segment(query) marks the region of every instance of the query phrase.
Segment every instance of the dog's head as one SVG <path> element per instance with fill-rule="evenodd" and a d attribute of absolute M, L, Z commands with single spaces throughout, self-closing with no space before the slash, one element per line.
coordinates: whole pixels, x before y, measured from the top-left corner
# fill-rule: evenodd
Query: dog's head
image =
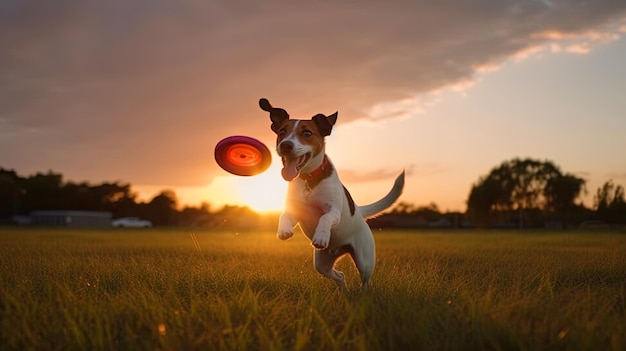
<path fill-rule="evenodd" d="M 270 118 L 272 123 L 271 128 L 277 135 L 276 149 L 279 156 L 281 156 L 283 164 L 282 176 L 286 181 L 290 181 L 297 177 L 301 172 L 307 173 L 313 171 L 322 163 L 324 155 L 324 137 L 330 134 L 339 114 L 336 112 L 329 116 L 318 114 L 313 117 L 309 120 L 304 120 L 290 119 L 288 114 L 284 109 L 272 107 L 267 99 L 263 98 L 259 102 L 261 109 L 270 113 Z"/>

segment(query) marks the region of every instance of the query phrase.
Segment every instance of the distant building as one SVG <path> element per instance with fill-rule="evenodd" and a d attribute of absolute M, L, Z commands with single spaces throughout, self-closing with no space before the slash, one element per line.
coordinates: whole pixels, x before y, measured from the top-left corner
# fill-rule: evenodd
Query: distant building
<path fill-rule="evenodd" d="M 36 226 L 49 226 L 72 227 L 80 227 L 103 228 L 111 226 L 112 213 L 103 211 L 35 211 L 30 213 L 30 224 Z"/>

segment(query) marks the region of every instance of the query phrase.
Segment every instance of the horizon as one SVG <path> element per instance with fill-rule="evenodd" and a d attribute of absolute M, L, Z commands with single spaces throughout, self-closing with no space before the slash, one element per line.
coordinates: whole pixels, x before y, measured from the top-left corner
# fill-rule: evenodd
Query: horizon
<path fill-rule="evenodd" d="M 121 187 L 128 186 L 129 194 L 135 203 L 140 204 L 149 204 L 153 199 L 165 194 L 175 201 L 175 211 L 182 211 L 186 208 L 201 209 L 206 207 L 208 213 L 216 213 L 231 207 L 247 208 L 251 210 L 255 213 L 263 216 L 270 215 L 268 216 L 280 215 L 282 208 L 269 208 L 262 206 L 255 208 L 254 203 L 260 197 L 256 197 L 250 202 L 246 201 L 242 203 L 225 203 L 217 206 L 209 200 L 200 203 L 196 205 L 180 202 L 178 194 L 173 189 L 160 189 L 150 196 L 145 197 L 141 197 L 132 184 L 120 180 L 110 181 L 104 181 L 100 183 L 87 182 L 85 181 L 81 182 L 65 179 L 63 173 L 56 170 L 39 171 L 32 174 L 21 174 L 18 170 L 12 169 L 7 169 L 0 166 L 0 171 L 13 172 L 21 179 L 26 179 L 40 175 L 51 175 L 60 176 L 62 189 L 69 184 L 78 185 L 84 184 L 90 187 L 97 187 L 104 184 L 114 184 Z M 399 199 L 390 207 L 381 213 L 387 213 L 401 207 L 408 206 L 407 208 L 413 211 L 431 210 L 435 209 L 439 214 L 451 214 L 458 213 L 463 214 L 467 213 L 467 208 L 463 211 L 444 209 L 439 207 L 438 203 L 432 202 L 425 204 L 419 204 Z M 609 195 L 608 201 L 612 201 L 613 197 L 622 193 L 625 185 L 610 180 L 603 184 L 604 187 L 610 184 L 610 188 L 604 189 L 609 191 L 603 195 Z M 590 210 L 597 210 L 594 205 L 588 205 L 584 203 L 583 198 L 585 195 L 585 185 L 583 184 L 583 190 L 579 196 L 574 199 L 574 204 L 579 205 Z M 276 202 L 275 198 L 265 199 L 261 195 L 259 204 L 272 203 Z M 515 158 L 517 159 L 507 160 L 506 163 L 517 160 L 526 161 L 545 162 L 541 160 Z M 44 211 L 44 209 L 39 209 L 36 211 Z M 601 188 L 597 189 L 598 195 Z M 566 176 L 569 174 L 561 174 Z M 593 195 L 595 202 L 595 195 Z"/>
<path fill-rule="evenodd" d="M 246 205 L 257 211 L 280 211 L 286 185 L 281 177 L 268 115 L 257 107 L 262 96 L 299 119 L 339 111 L 337 123 L 326 141 L 326 151 L 358 205 L 373 202 L 388 192 L 396 175 L 407 169 L 406 189 L 399 201 L 422 205 L 435 202 L 441 210 L 463 212 L 472 184 L 502 162 L 518 157 L 553 161 L 565 173 L 571 173 L 588 181 L 583 203 L 590 208 L 595 190 L 609 180 L 626 186 L 626 161 L 619 152 L 626 149 L 626 99 L 622 98 L 626 87 L 626 2 L 620 1 L 586 2 L 584 7 L 565 1 L 518 1 L 503 3 L 467 3 L 361 2 L 358 9 L 347 3 L 280 3 L 211 4 L 184 2 L 158 4 L 141 1 L 132 6 L 123 1 L 87 4 L 74 0 L 42 5 L 33 1 L 7 2 L 0 7 L 0 140 L 0 165 L 25 176 L 49 170 L 62 173 L 65 181 L 96 183 L 118 181 L 130 184 L 140 200 L 151 198 L 164 189 L 176 192 L 180 205 Z M 230 135 L 248 135 L 265 143 L 273 153 L 272 167 L 256 177 L 237 177 L 220 170 L 212 156 L 216 142 Z"/>

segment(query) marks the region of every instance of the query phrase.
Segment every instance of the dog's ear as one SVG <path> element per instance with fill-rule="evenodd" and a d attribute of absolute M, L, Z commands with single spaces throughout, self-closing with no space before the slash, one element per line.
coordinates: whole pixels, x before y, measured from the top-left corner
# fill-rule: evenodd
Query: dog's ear
<path fill-rule="evenodd" d="M 324 137 L 330 135 L 333 127 L 337 120 L 338 112 L 335 112 L 333 115 L 327 116 L 320 114 L 315 115 L 312 119 L 316 124 L 320 133 Z"/>
<path fill-rule="evenodd" d="M 264 111 L 271 112 L 272 107 L 268 100 L 266 98 L 262 98 L 259 100 L 259 104 L 260 108 L 264 110 Z"/>
<path fill-rule="evenodd" d="M 261 109 L 265 111 L 270 112 L 270 119 L 272 122 L 271 128 L 276 134 L 280 126 L 284 121 L 289 120 L 289 115 L 284 109 L 280 108 L 276 108 L 272 107 L 268 100 L 264 98 L 259 99 L 259 105 Z"/>

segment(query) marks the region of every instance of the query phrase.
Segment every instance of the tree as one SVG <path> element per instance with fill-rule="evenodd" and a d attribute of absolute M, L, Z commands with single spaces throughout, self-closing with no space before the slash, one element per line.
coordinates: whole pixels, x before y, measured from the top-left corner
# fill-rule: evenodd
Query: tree
<path fill-rule="evenodd" d="M 36 175 L 20 180 L 21 186 L 24 191 L 23 201 L 21 209 L 24 215 L 36 210 L 58 210 L 63 209 L 63 204 L 62 187 L 63 183 L 61 174 L 48 171 L 48 173 L 37 173 Z"/>
<path fill-rule="evenodd" d="M 624 189 L 621 185 L 615 185 L 611 179 L 603 184 L 603 186 L 597 189 L 596 195 L 594 197 L 594 210 L 595 208 L 597 218 L 612 223 L 626 223 L 626 203 Z"/>
<path fill-rule="evenodd" d="M 413 217 L 413 224 L 426 226 L 430 223 L 441 220 L 444 216 L 436 203 L 432 202 L 427 205 L 417 206 L 415 204 L 401 201 L 395 206 L 389 214 L 397 216 Z M 369 224 L 376 223 L 376 221 L 374 221 Z"/>
<path fill-rule="evenodd" d="M 116 201 L 112 204 L 112 209 L 113 217 L 115 218 L 131 216 L 138 216 L 141 211 L 141 204 L 136 202 L 136 194 L 129 192 L 121 198 Z"/>
<path fill-rule="evenodd" d="M 194 207 L 186 206 L 179 212 L 178 217 L 178 224 L 184 226 L 190 226 L 194 227 L 199 226 L 206 226 L 211 224 L 212 219 L 210 211 L 210 205 L 204 201 L 199 207 Z"/>
<path fill-rule="evenodd" d="M 175 225 L 177 220 L 176 216 L 177 210 L 177 201 L 175 192 L 171 190 L 164 190 L 153 198 L 145 207 L 146 213 L 146 217 L 152 221 L 156 225 Z"/>
<path fill-rule="evenodd" d="M 91 185 L 85 182 L 78 183 L 68 182 L 64 184 L 54 185 L 54 187 L 58 187 L 58 195 L 54 207 L 48 205 L 42 205 L 41 200 L 37 200 L 38 205 L 36 205 L 37 209 L 77 210 L 92 211 L 114 211 L 115 203 L 122 199 L 130 196 L 130 185 L 126 184 L 119 184 L 118 182 L 108 183 L 104 183 L 96 185 Z M 34 189 L 31 186 L 30 190 L 39 192 L 33 196 L 39 197 L 46 194 L 40 192 L 42 189 Z"/>
<path fill-rule="evenodd" d="M 542 213 L 549 213 L 551 208 L 568 209 L 572 206 L 584 187 L 585 181 L 570 174 L 563 175 L 557 166 L 549 161 L 541 161 L 530 159 L 516 159 L 505 162 L 491 170 L 489 174 L 480 178 L 477 183 L 473 184 L 467 202 L 467 213 L 470 218 L 480 225 L 491 225 L 495 222 L 505 224 L 516 221 L 521 228 L 528 222 L 536 222 Z"/>
<path fill-rule="evenodd" d="M 14 215 L 27 215 L 36 210 L 73 210 L 96 211 L 111 211 L 114 218 L 133 216 L 149 219 L 156 225 L 179 225 L 179 215 L 185 224 L 200 225 L 211 225 L 212 221 L 208 204 L 204 203 L 198 208 L 187 207 L 182 211 L 178 211 L 176 194 L 170 190 L 165 190 L 156 195 L 147 203 L 137 201 L 137 195 L 131 191 L 131 184 L 116 182 L 107 182 L 93 185 L 86 182 L 64 182 L 61 174 L 50 171 L 46 173 L 38 173 L 32 176 L 21 177 L 13 170 L 0 169 L 0 221 L 9 223 Z"/>
<path fill-rule="evenodd" d="M 442 213 L 441 213 L 437 204 L 433 202 L 425 206 L 420 206 L 415 209 L 412 214 L 416 216 L 420 217 L 424 219 L 428 222 L 434 222 L 440 220 L 442 217 Z"/>
<path fill-rule="evenodd" d="M 582 211 L 582 205 L 578 205 L 574 202 L 585 192 L 585 180 L 570 174 L 566 174 L 549 179 L 544 190 L 544 194 L 546 199 L 546 210 L 559 220 L 564 224 L 573 222 Z"/>
<path fill-rule="evenodd" d="M 394 207 L 391 211 L 390 213 L 393 214 L 408 214 L 412 213 L 415 209 L 415 205 L 411 203 L 400 201 Z"/>
<path fill-rule="evenodd" d="M 561 176 L 560 170 L 552 162 L 548 161 L 543 162 L 530 159 L 521 160 L 515 159 L 510 163 L 513 168 L 511 174 L 514 184 L 512 197 L 517 209 L 539 209 L 544 208 L 545 204 L 544 190 L 547 184 L 550 180 Z"/>
<path fill-rule="evenodd" d="M 259 214 L 255 212 L 247 206 L 238 206 L 226 205 L 214 214 L 215 219 L 220 226 L 239 230 L 240 229 L 246 229 L 255 227 L 259 224 L 260 218 Z"/>
<path fill-rule="evenodd" d="M 467 214 L 477 225 L 488 226 L 492 224 L 503 211 L 507 211 L 511 208 L 510 199 L 507 195 L 510 191 L 506 189 L 505 181 L 496 174 L 480 178 L 478 182 L 472 186 L 469 197 L 467 201 Z"/>
<path fill-rule="evenodd" d="M 24 193 L 24 191 L 20 184 L 18 174 L 13 170 L 7 170 L 0 168 L 0 218 L 7 218 L 18 214 Z"/>

